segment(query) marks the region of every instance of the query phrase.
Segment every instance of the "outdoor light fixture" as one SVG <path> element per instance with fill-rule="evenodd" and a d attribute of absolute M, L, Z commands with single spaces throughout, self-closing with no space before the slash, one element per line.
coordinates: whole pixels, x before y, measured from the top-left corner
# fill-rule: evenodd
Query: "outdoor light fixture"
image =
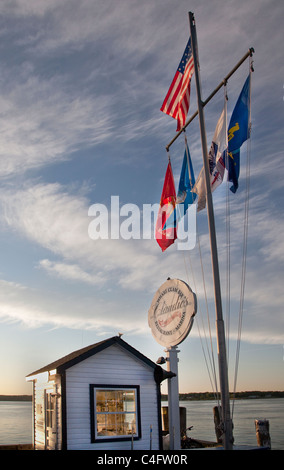
<path fill-rule="evenodd" d="M 165 364 L 166 362 L 166 358 L 162 357 L 159 357 L 157 361 L 156 360 L 156 364 Z"/>

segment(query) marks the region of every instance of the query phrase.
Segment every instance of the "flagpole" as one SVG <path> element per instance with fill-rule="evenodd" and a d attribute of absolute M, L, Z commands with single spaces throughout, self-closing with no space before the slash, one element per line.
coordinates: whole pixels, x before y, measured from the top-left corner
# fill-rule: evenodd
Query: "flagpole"
<path fill-rule="evenodd" d="M 220 89 L 222 86 L 226 85 L 226 84 L 229 79 L 242 64 L 248 57 L 252 57 L 252 56 L 254 52 L 254 48 L 251 47 L 247 52 L 239 61 L 235 66 L 226 76 L 213 91 L 208 97 L 208 98 L 201 103 L 203 107 L 207 105 L 208 103 L 215 95 Z M 168 151 L 170 147 L 180 135 L 186 128 L 195 118 L 198 114 L 198 110 L 195 111 L 195 112 L 189 119 L 180 131 L 178 131 L 174 137 L 169 143 L 166 147 L 167 151 Z"/>
<path fill-rule="evenodd" d="M 217 247 L 215 224 L 209 170 L 209 165 L 207 149 L 207 142 L 205 128 L 204 112 L 203 109 L 204 104 L 201 98 L 201 92 L 198 55 L 197 38 L 194 15 L 189 11 L 189 19 L 191 35 L 192 48 L 196 86 L 198 109 L 200 130 L 204 168 L 207 208 L 208 221 L 212 263 L 215 303 L 218 352 L 220 388 L 221 394 L 223 437 L 224 450 L 232 450 L 233 446 L 232 421 L 230 415 L 229 387 L 228 382 L 228 373 L 226 352 L 225 333 L 222 309 L 221 291 Z"/>

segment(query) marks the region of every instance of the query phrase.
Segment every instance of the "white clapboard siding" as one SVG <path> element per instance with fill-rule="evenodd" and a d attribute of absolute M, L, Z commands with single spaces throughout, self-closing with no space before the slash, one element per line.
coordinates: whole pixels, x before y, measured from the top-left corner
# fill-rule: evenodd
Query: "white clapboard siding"
<path fill-rule="evenodd" d="M 46 431 L 45 418 L 46 420 L 45 411 L 46 413 L 45 404 L 45 394 L 50 392 L 51 393 L 55 393 L 61 391 L 57 384 L 53 380 L 49 381 L 45 381 L 41 379 L 34 381 L 34 448 L 37 450 L 42 450 L 46 449 Z M 50 436 L 49 443 L 49 448 L 53 449 L 57 449 L 61 447 L 61 429 L 62 425 L 61 416 L 61 403 L 59 398 L 56 403 L 55 413 L 56 425 L 56 434 Z"/>
<path fill-rule="evenodd" d="M 125 385 L 140 385 L 141 429 L 142 433 L 141 439 L 134 441 L 133 445 L 134 449 L 146 450 L 150 448 L 150 426 L 152 426 L 152 449 L 159 449 L 159 437 L 157 405 L 157 391 L 152 368 L 118 345 L 114 344 L 66 370 L 66 387 L 67 449 L 81 450 L 90 449 L 107 450 L 111 449 L 122 450 L 130 450 L 132 441 L 103 442 L 91 443 L 90 414 L 90 384 Z"/>

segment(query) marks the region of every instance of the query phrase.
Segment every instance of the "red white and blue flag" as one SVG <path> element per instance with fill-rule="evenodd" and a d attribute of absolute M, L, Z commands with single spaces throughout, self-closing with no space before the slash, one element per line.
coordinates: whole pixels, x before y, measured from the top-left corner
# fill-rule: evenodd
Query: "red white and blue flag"
<path fill-rule="evenodd" d="M 194 70 L 194 65 L 191 44 L 191 39 L 190 37 L 181 60 L 171 85 L 160 110 L 177 120 L 177 131 L 181 130 L 185 124 L 190 102 L 190 88 L 191 80 Z"/>

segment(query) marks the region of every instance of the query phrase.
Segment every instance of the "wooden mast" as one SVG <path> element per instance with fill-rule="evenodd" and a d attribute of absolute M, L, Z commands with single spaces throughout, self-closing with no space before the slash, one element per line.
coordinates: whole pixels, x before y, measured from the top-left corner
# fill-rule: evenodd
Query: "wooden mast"
<path fill-rule="evenodd" d="M 223 319 L 221 293 L 217 247 L 215 224 L 212 195 L 211 191 L 207 145 L 203 107 L 203 103 L 201 97 L 201 92 L 198 57 L 197 37 L 194 16 L 192 12 L 189 12 L 189 19 L 191 35 L 191 41 L 194 64 L 197 98 L 199 120 L 203 159 L 205 179 L 206 195 L 208 221 L 213 275 L 215 301 L 216 323 L 218 350 L 219 374 L 221 398 L 223 435 L 222 439 L 225 451 L 233 448 L 232 420 L 230 414 L 230 408 L 227 361 L 226 350 L 224 321 Z"/>

